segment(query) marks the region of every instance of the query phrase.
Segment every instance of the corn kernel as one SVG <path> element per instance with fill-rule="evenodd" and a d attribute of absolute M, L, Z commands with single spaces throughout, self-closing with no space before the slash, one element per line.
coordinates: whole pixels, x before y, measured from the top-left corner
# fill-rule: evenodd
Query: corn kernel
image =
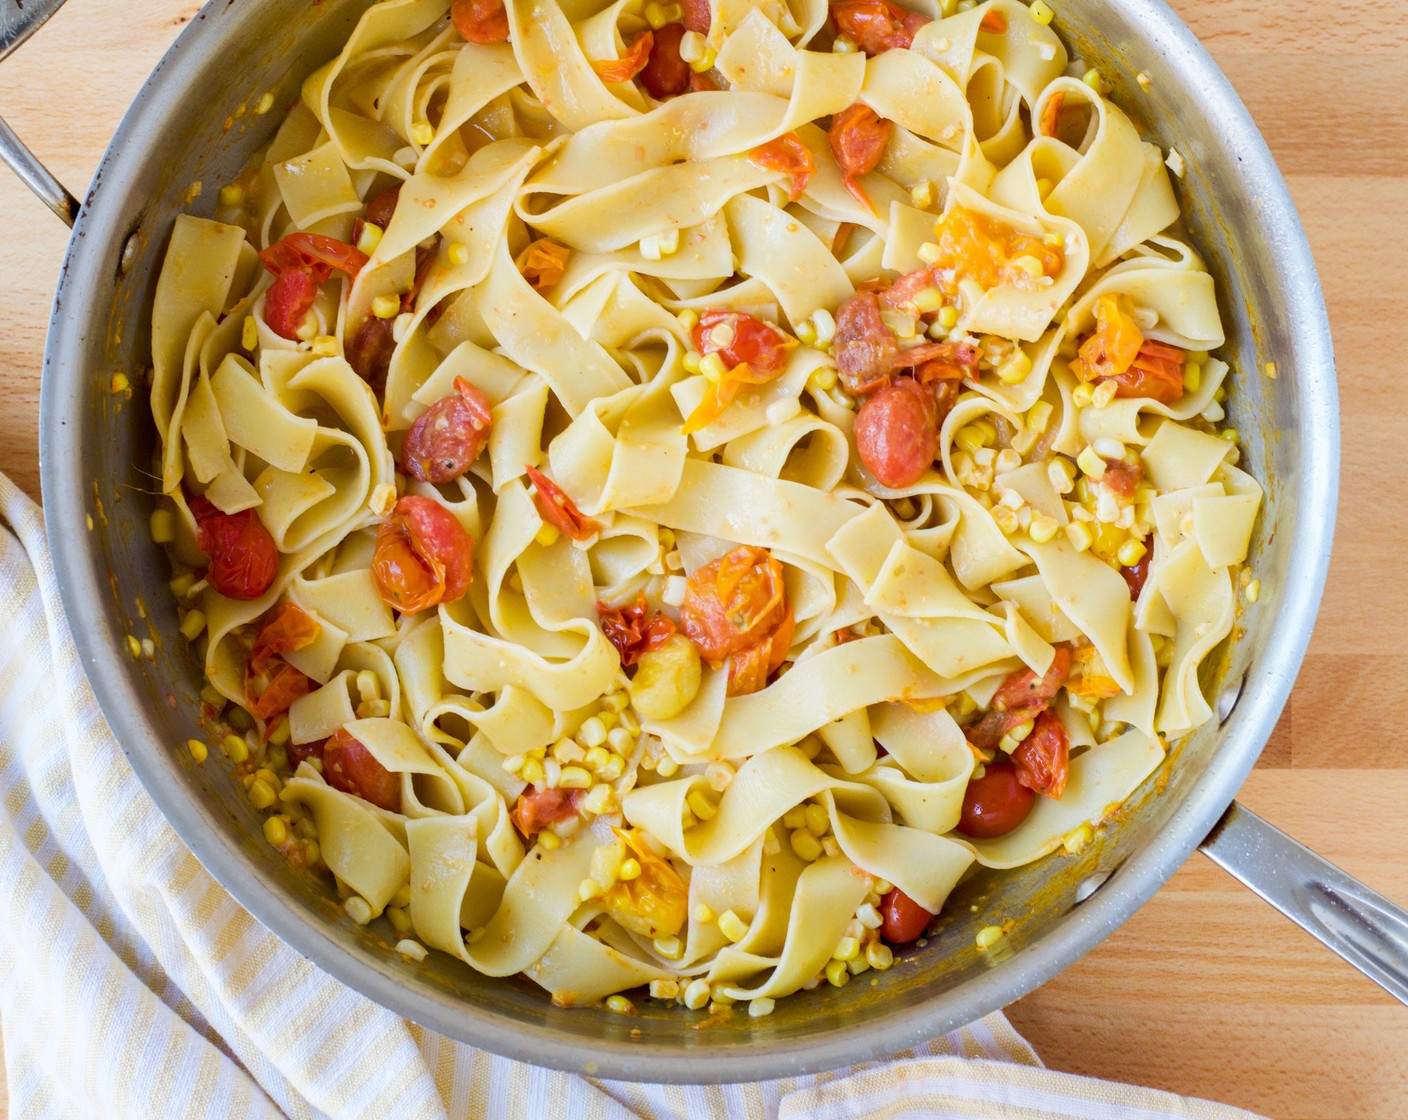
<path fill-rule="evenodd" d="M 833 960 L 848 961 L 856 957 L 860 948 L 858 940 L 854 937 L 848 936 L 843 936 L 838 943 L 833 954 Z"/>
<path fill-rule="evenodd" d="M 667 959 L 677 959 L 682 955 L 683 945 L 678 937 L 670 937 L 656 939 L 653 943 L 656 952 Z"/>
<path fill-rule="evenodd" d="M 556 833 L 549 829 L 546 829 L 538 834 L 538 842 L 540 846 L 549 851 L 556 850 L 561 847 L 562 840 Z"/>
<path fill-rule="evenodd" d="M 1069 542 L 1076 550 L 1082 552 L 1090 549 L 1093 543 L 1093 536 L 1090 530 L 1083 522 L 1073 521 L 1064 528 Z"/>
<path fill-rule="evenodd" d="M 344 902 L 344 911 L 350 919 L 360 926 L 365 926 L 371 921 L 374 915 L 370 904 L 363 898 L 357 895 L 353 895 Z"/>
<path fill-rule="evenodd" d="M 409 959 L 419 962 L 426 958 L 427 950 L 421 943 L 413 939 L 404 938 L 397 942 L 394 948 L 397 953 Z"/>
<path fill-rule="evenodd" d="M 828 983 L 837 988 L 843 987 L 850 980 L 850 973 L 844 961 L 832 959 L 825 967 L 825 975 Z"/>
<path fill-rule="evenodd" d="M 876 940 L 867 944 L 865 951 L 865 961 L 870 967 L 879 971 L 888 970 L 893 964 L 894 957 L 891 948 L 882 941 Z"/>
<path fill-rule="evenodd" d="M 1087 477 L 1098 481 L 1104 476 L 1106 469 L 1106 464 L 1092 446 L 1086 446 L 1077 457 L 1077 464 Z"/>
<path fill-rule="evenodd" d="M 685 988 L 683 997 L 685 1006 L 692 1010 L 700 1010 L 710 1002 L 711 990 L 709 983 L 701 978 L 693 981 Z"/>
<path fill-rule="evenodd" d="M 931 266 L 937 263 L 942 257 L 942 251 L 936 242 L 924 242 L 918 247 L 917 254 L 923 263 Z"/>
<path fill-rule="evenodd" d="M 373 299 L 371 307 L 373 315 L 377 318 L 385 320 L 393 319 L 400 314 L 401 306 L 401 300 L 396 296 L 387 294 L 378 296 Z"/>
<path fill-rule="evenodd" d="M 805 828 L 805 805 L 798 805 L 784 813 L 782 820 L 783 826 L 789 829 Z"/>
<path fill-rule="evenodd" d="M 817 342 L 823 345 L 829 344 L 834 341 L 836 330 L 836 323 L 833 314 L 824 308 L 820 308 L 813 312 L 811 319 L 816 331 Z"/>
<path fill-rule="evenodd" d="M 1047 543 L 1051 541 L 1059 530 L 1060 526 L 1056 519 L 1044 514 L 1034 517 L 1028 530 L 1031 539 L 1037 543 Z"/>
<path fill-rule="evenodd" d="M 679 984 L 676 980 L 663 979 L 652 981 L 649 986 L 649 995 L 653 998 L 663 1000 L 673 1000 L 677 998 L 680 992 Z"/>
<path fill-rule="evenodd" d="M 1076 854 L 1083 850 L 1093 839 L 1093 829 L 1089 823 L 1085 822 L 1065 835 L 1063 842 L 1063 848 L 1069 854 Z"/>
<path fill-rule="evenodd" d="M 1104 381 L 1095 386 L 1091 392 L 1091 404 L 1098 409 L 1102 409 L 1108 406 L 1115 398 L 1117 394 L 1118 386 L 1114 381 Z"/>
<path fill-rule="evenodd" d="M 833 53 L 854 53 L 858 50 L 857 45 L 848 35 L 842 34 L 837 36 L 833 42 L 832 49 Z"/>
<path fill-rule="evenodd" d="M 593 783 L 591 774 L 585 769 L 577 766 L 569 765 L 560 769 L 557 785 L 558 788 L 567 789 L 589 789 Z M 556 760 L 552 760 L 555 765 Z"/>
<path fill-rule="evenodd" d="M 1141 541 L 1131 538 L 1120 545 L 1116 555 L 1122 567 L 1132 567 L 1140 562 L 1148 550 Z"/>
<path fill-rule="evenodd" d="M 691 69 L 697 73 L 705 73 L 714 67 L 717 56 L 716 50 L 711 46 L 706 46 L 705 50 L 700 58 L 689 64 Z"/>
<path fill-rule="evenodd" d="M 927 287 L 915 293 L 910 302 L 917 311 L 922 314 L 939 311 L 943 304 L 943 297 L 940 291 L 934 287 Z"/>
<path fill-rule="evenodd" d="M 1071 392 L 1071 396 L 1072 402 L 1075 407 L 1085 407 L 1091 405 L 1093 398 L 1093 392 L 1091 386 L 1087 383 L 1083 382 L 1075 385 Z"/>
<path fill-rule="evenodd" d="M 520 778 L 531 785 L 540 786 L 544 785 L 546 776 L 543 762 L 535 758 L 528 758 L 523 765 L 519 773 Z"/>
<path fill-rule="evenodd" d="M 380 226 L 372 223 L 365 223 L 356 245 L 359 251 L 370 257 L 374 254 L 382 239 L 384 232 Z"/>
<path fill-rule="evenodd" d="M 719 916 L 718 923 L 720 929 L 729 940 L 735 943 L 741 941 L 746 935 L 748 931 L 748 925 L 730 908 Z"/>
<path fill-rule="evenodd" d="M 798 857 L 808 862 L 812 862 L 820 858 L 823 852 L 821 844 L 815 835 L 806 829 L 798 829 L 791 832 L 789 839 L 790 846 Z"/>
<path fill-rule="evenodd" d="M 877 879 L 873 885 L 873 893 L 882 897 L 895 889 L 893 884 L 887 880 Z M 971 710 L 968 712 L 956 712 L 955 715 L 962 716 L 971 714 Z M 959 700 L 966 698 L 966 694 L 960 694 Z M 972 710 L 976 710 L 975 706 Z"/>
<path fill-rule="evenodd" d="M 994 460 L 994 466 L 997 473 L 1005 473 L 1015 470 L 1022 465 L 1022 458 L 1020 453 L 1012 448 L 1004 448 L 998 452 Z"/>
<path fill-rule="evenodd" d="M 274 95 L 270 92 L 266 92 L 262 96 L 254 108 L 254 113 L 261 116 L 266 114 L 274 107 Z"/>
<path fill-rule="evenodd" d="M 594 878 L 585 878 L 579 883 L 578 894 L 579 900 L 584 902 L 596 897 L 602 892 L 602 887 Z"/>
<path fill-rule="evenodd" d="M 1260 588 L 1261 584 L 1259 579 L 1254 579 L 1247 584 L 1244 590 L 1244 598 L 1249 604 L 1257 602 L 1259 598 Z"/>
<path fill-rule="evenodd" d="M 750 1001 L 748 1005 L 748 1012 L 751 1017 L 765 1017 L 772 1014 L 775 1008 L 775 1000 L 768 997 L 759 997 Z"/>
<path fill-rule="evenodd" d="M 1203 370 L 1203 365 L 1190 361 L 1184 367 L 1183 386 L 1185 393 L 1194 393 L 1200 388 Z"/>
<path fill-rule="evenodd" d="M 1033 19 L 1040 25 L 1047 26 L 1052 23 L 1055 13 L 1053 9 L 1042 0 L 1032 0 L 1029 10 Z"/>
<path fill-rule="evenodd" d="M 618 880 L 623 881 L 631 881 L 640 877 L 642 870 L 640 863 L 634 858 L 628 858 L 622 862 L 618 870 L 617 875 Z"/>
<path fill-rule="evenodd" d="M 692 916 L 695 922 L 702 924 L 707 924 L 712 923 L 715 919 L 715 915 L 711 908 L 703 902 L 696 904 L 692 912 Z"/>
<path fill-rule="evenodd" d="M 225 754 L 237 766 L 248 759 L 248 746 L 245 739 L 241 736 L 233 734 L 226 734 L 221 741 L 221 747 Z"/>
<path fill-rule="evenodd" d="M 266 819 L 263 825 L 263 834 L 266 840 L 271 846 L 279 847 L 287 843 L 289 837 L 287 824 L 280 816 L 273 816 Z"/>
<path fill-rule="evenodd" d="M 986 926 L 979 931 L 975 940 L 978 949 L 986 951 L 1003 938 L 1005 932 L 998 926 Z"/>
<path fill-rule="evenodd" d="M 179 628 L 182 635 L 189 642 L 195 642 L 205 628 L 207 619 L 203 612 L 198 609 L 189 610 L 182 620 Z"/>
<path fill-rule="evenodd" d="M 686 796 L 686 804 L 700 821 L 707 821 L 713 818 L 717 811 L 717 806 L 702 789 L 694 789 Z"/>
<path fill-rule="evenodd" d="M 928 209 L 933 203 L 934 199 L 932 182 L 927 179 L 916 184 L 911 190 L 911 201 L 913 206 L 920 209 Z"/>
<path fill-rule="evenodd" d="M 619 1014 L 630 1014 L 634 1009 L 630 1001 L 624 995 L 616 994 L 607 998 L 606 1003 L 607 1009 Z"/>
<path fill-rule="evenodd" d="M 244 188 L 235 182 L 221 187 L 219 194 L 220 205 L 227 208 L 237 208 L 243 205 L 246 195 Z"/>
<path fill-rule="evenodd" d="M 819 838 L 826 834 L 830 826 L 828 813 L 824 806 L 813 803 L 807 805 L 804 810 L 805 825 L 808 831 Z"/>
<path fill-rule="evenodd" d="M 194 761 L 199 764 L 205 762 L 208 756 L 208 750 L 206 744 L 201 740 L 192 738 L 187 741 L 186 746 Z"/>
<path fill-rule="evenodd" d="M 1086 85 L 1097 93 L 1102 95 L 1108 92 L 1110 88 L 1104 77 L 1098 69 L 1092 68 L 1087 70 L 1081 79 Z"/>
<path fill-rule="evenodd" d="M 678 773 L 679 765 L 673 759 L 666 757 L 659 761 L 656 767 L 656 773 L 661 777 L 667 779 L 672 778 Z"/>

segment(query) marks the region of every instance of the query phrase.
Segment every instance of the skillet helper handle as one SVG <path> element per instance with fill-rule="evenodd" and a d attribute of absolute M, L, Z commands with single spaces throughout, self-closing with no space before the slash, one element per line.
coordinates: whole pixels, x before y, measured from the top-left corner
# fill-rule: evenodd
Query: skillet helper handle
<path fill-rule="evenodd" d="M 1234 801 L 1200 848 L 1212 860 L 1404 1004 L 1408 1004 L 1408 912 L 1378 894 Z"/>
<path fill-rule="evenodd" d="M 59 217 L 70 227 L 74 226 L 80 207 L 79 202 L 23 143 L 4 120 L 0 118 L 0 159 Z M 0 62 L 25 42 L 62 6 L 65 0 L 0 0 Z"/>

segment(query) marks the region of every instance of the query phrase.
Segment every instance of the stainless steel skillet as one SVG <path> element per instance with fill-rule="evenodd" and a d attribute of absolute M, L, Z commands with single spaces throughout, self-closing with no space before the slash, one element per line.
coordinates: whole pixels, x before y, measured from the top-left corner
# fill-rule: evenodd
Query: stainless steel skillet
<path fill-rule="evenodd" d="M 297 877 L 260 838 L 257 817 L 217 766 L 192 767 L 176 746 L 196 732 L 200 669 L 175 634 L 164 560 L 147 537 L 146 465 L 154 447 L 144 402 L 111 395 L 110 374 L 145 365 L 150 298 L 171 224 L 194 181 L 207 185 L 197 211 L 272 133 L 280 115 L 250 112 L 266 91 L 280 107 L 295 97 L 301 78 L 336 52 L 368 0 L 218 0 L 207 5 L 164 58 L 128 112 L 81 208 L 1 129 L 0 151 L 74 228 L 51 323 L 42 397 L 41 452 L 46 513 L 67 612 L 95 692 L 134 769 L 184 841 L 243 905 L 294 948 L 366 995 L 429 1028 L 523 1060 L 614 1077 L 679 1081 L 753 1080 L 831 1067 L 896 1050 L 967 1022 L 1031 991 L 1101 941 L 1157 890 L 1197 846 L 1398 997 L 1408 1003 L 1408 916 L 1232 802 L 1285 704 L 1313 624 L 1328 564 L 1339 460 L 1337 404 L 1328 324 L 1307 245 L 1280 175 L 1242 104 L 1194 38 L 1160 0 L 1063 0 L 1056 25 L 1076 53 L 1098 61 L 1143 131 L 1182 153 L 1188 168 L 1179 185 L 1193 239 L 1218 281 L 1237 374 L 1230 411 L 1244 439 L 1244 462 L 1268 487 L 1268 502 L 1252 555 L 1264 592 L 1211 680 L 1219 718 L 1188 739 L 1080 857 L 1055 856 L 1018 873 L 979 877 L 963 886 L 930 943 L 869 984 L 798 994 L 765 1019 L 735 1018 L 698 1031 L 694 1015 L 644 1005 L 633 1018 L 590 1009 L 557 1010 L 528 982 L 489 980 L 444 957 L 412 965 L 389 952 L 387 932 L 348 923 L 318 880 Z M 0 57 L 58 5 L 0 0 Z M 1019 918 L 1000 955 L 975 951 L 977 928 Z M 129 657 L 125 637 L 149 632 L 160 646 L 155 663 Z M 1275 381 L 1257 372 L 1268 359 L 1280 367 Z M 1151 79 L 1147 93 L 1134 80 L 1141 70 Z"/>

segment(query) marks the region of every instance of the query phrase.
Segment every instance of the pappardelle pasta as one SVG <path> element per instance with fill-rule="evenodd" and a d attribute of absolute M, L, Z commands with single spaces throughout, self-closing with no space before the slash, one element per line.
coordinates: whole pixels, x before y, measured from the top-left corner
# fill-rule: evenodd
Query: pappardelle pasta
<path fill-rule="evenodd" d="M 270 145 L 221 195 L 215 218 L 179 217 L 154 297 L 152 398 L 165 500 L 152 532 L 171 552 L 184 633 L 205 662 L 205 716 L 265 821 L 264 836 L 294 863 L 329 873 L 353 921 L 387 920 L 408 956 L 439 949 L 489 976 L 528 975 L 561 1004 L 629 1008 L 626 991 L 716 1011 L 738 1001 L 765 1015 L 779 996 L 892 965 L 894 949 L 920 938 L 963 877 L 1073 849 L 1162 762 L 1166 744 L 1210 718 L 1197 671 L 1228 633 L 1261 494 L 1222 423 L 1227 368 L 1211 276 L 1173 228 L 1180 214 L 1164 159 L 1060 42 L 1045 3 L 862 0 L 586 0 L 383 0 L 369 6 L 340 55 L 309 77 Z"/>

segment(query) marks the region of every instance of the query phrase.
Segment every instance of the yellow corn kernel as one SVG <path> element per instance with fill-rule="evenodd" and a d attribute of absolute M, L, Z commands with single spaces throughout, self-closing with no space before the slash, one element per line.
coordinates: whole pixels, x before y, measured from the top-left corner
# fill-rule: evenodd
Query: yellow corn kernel
<path fill-rule="evenodd" d="M 937 319 L 937 324 L 943 331 L 950 331 L 956 327 L 959 317 L 958 309 L 950 304 L 940 308 Z"/>
<path fill-rule="evenodd" d="M 606 727 L 599 715 L 588 717 L 579 727 L 576 737 L 577 741 L 586 748 L 600 747 L 606 740 Z"/>
<path fill-rule="evenodd" d="M 782 820 L 783 826 L 791 830 L 805 827 L 805 805 L 798 805 L 784 813 Z"/>
<path fill-rule="evenodd" d="M 622 862 L 617 872 L 617 878 L 621 881 L 631 881 L 639 878 L 643 872 L 639 861 L 634 858 L 628 858 Z"/>
<path fill-rule="evenodd" d="M 667 959 L 677 959 L 682 955 L 683 945 L 678 937 L 670 937 L 657 939 L 653 942 L 653 946 L 658 953 Z"/>
<path fill-rule="evenodd" d="M 1122 567 L 1131 567 L 1139 563 L 1148 550 L 1141 541 L 1131 538 L 1119 546 L 1116 555 Z"/>
<path fill-rule="evenodd" d="M 800 858 L 808 862 L 813 862 L 821 857 L 823 850 L 820 842 L 814 834 L 805 829 L 797 829 L 790 833 L 789 841 L 793 851 Z"/>
<path fill-rule="evenodd" d="M 1063 848 L 1069 854 L 1076 854 L 1083 850 L 1093 839 L 1093 830 L 1089 822 L 1085 822 L 1066 834 L 1063 840 Z"/>
<path fill-rule="evenodd" d="M 935 265 L 942 257 L 942 251 L 936 242 L 924 242 L 918 247 L 917 254 L 922 262 L 927 265 Z"/>
<path fill-rule="evenodd" d="M 588 789 L 593 785 L 592 775 L 585 769 L 579 766 L 569 765 L 561 769 L 558 787 L 564 789 Z"/>
<path fill-rule="evenodd" d="M 894 958 L 892 949 L 883 942 L 876 940 L 867 944 L 865 951 L 865 960 L 869 967 L 882 971 L 892 967 Z"/>
<path fill-rule="evenodd" d="M 715 915 L 711 908 L 703 902 L 696 904 L 692 912 L 692 917 L 697 923 L 704 924 L 712 923 L 715 919 Z"/>
<path fill-rule="evenodd" d="M 858 48 L 856 43 L 847 35 L 843 34 L 837 36 L 833 42 L 832 49 L 833 53 L 855 53 Z"/>
<path fill-rule="evenodd" d="M 545 778 L 544 762 L 534 758 L 529 758 L 524 763 L 519 773 L 520 778 L 531 785 L 543 786 Z"/>
<path fill-rule="evenodd" d="M 825 973 L 827 981 L 834 987 L 842 987 L 849 982 L 850 974 L 844 961 L 832 959 L 826 966 Z"/>
<path fill-rule="evenodd" d="M 380 226 L 372 223 L 365 223 L 356 245 L 359 251 L 370 257 L 374 254 L 382 239 L 384 232 Z"/>
<path fill-rule="evenodd" d="M 765 1017 L 772 1014 L 775 1009 L 775 999 L 768 997 L 758 997 L 750 1001 L 748 1005 L 748 1012 L 750 1017 Z"/>
<path fill-rule="evenodd" d="M 661 777 L 667 779 L 673 778 L 678 772 L 679 768 L 679 764 L 669 757 L 664 757 L 656 764 L 656 773 Z"/>
<path fill-rule="evenodd" d="M 385 915 L 398 934 L 404 935 L 412 932 L 413 924 L 409 914 L 401 907 L 391 905 L 385 910 Z"/>
<path fill-rule="evenodd" d="M 221 747 L 225 754 L 237 766 L 248 759 L 248 746 L 245 739 L 241 736 L 233 734 L 226 734 L 221 741 Z"/>
<path fill-rule="evenodd" d="M 1104 476 L 1106 469 L 1106 463 L 1091 446 L 1087 445 L 1079 454 L 1076 461 L 1081 470 L 1087 477 L 1098 481 Z"/>
<path fill-rule="evenodd" d="M 1035 432 L 1042 433 L 1046 432 L 1053 414 L 1053 407 L 1048 401 L 1039 401 L 1030 408 L 1025 417 L 1025 427 Z"/>
<path fill-rule="evenodd" d="M 263 94 L 253 110 L 256 115 L 265 115 L 274 107 L 274 96 L 270 91 Z"/>
<path fill-rule="evenodd" d="M 578 894 L 579 900 L 584 902 L 596 897 L 602 893 L 603 888 L 594 878 L 585 878 L 579 883 Z"/>
<path fill-rule="evenodd" d="M 1037 543 L 1048 543 L 1053 539 L 1061 527 L 1055 518 L 1043 514 L 1033 518 L 1028 530 L 1031 539 Z"/>
<path fill-rule="evenodd" d="M 711 820 L 717 811 L 717 806 L 701 789 L 694 789 L 686 796 L 686 804 L 691 812 L 701 821 Z"/>
<path fill-rule="evenodd" d="M 720 930 L 730 941 L 735 943 L 742 940 L 748 932 L 748 925 L 730 908 L 718 917 L 718 923 Z"/>
<path fill-rule="evenodd" d="M 546 829 L 538 834 L 538 842 L 540 846 L 549 851 L 555 850 L 561 847 L 562 842 L 560 838 L 556 833 L 549 829 Z"/>
<path fill-rule="evenodd" d="M 705 73 L 714 67 L 716 61 L 717 53 L 715 49 L 711 46 L 707 46 L 700 58 L 690 63 L 690 69 L 697 73 Z"/>
<path fill-rule="evenodd" d="M 1001 364 L 997 370 L 998 378 L 1005 384 L 1017 384 L 1025 380 L 1031 371 L 1032 365 L 1030 357 L 1022 350 L 1018 348 L 1009 359 Z"/>
<path fill-rule="evenodd" d="M 285 747 L 290 742 L 290 723 L 288 719 L 281 718 L 267 737 L 270 745 L 278 747 Z"/>
<path fill-rule="evenodd" d="M 1259 579 L 1254 579 L 1249 582 L 1244 590 L 1244 597 L 1248 604 L 1258 602 L 1261 583 Z"/>
<path fill-rule="evenodd" d="M 943 295 L 936 287 L 929 287 L 917 291 L 910 302 L 920 314 L 938 311 L 943 307 Z"/>
<path fill-rule="evenodd" d="M 1008 507 L 1000 505 L 991 510 L 994 521 L 1005 534 L 1013 534 L 1020 529 L 1020 520 L 1017 514 Z"/>
<path fill-rule="evenodd" d="M 849 961 L 856 958 L 860 947 L 856 937 L 845 936 L 840 939 L 833 953 L 833 960 Z"/>
<path fill-rule="evenodd" d="M 682 634 L 675 634 L 659 648 L 645 653 L 638 662 L 636 672 L 629 685 L 630 700 L 635 709 L 645 720 L 666 720 L 678 715 L 697 697 L 702 681 L 702 666 L 697 648 L 689 638 Z"/>
<path fill-rule="evenodd" d="M 975 940 L 978 949 L 985 951 L 989 949 L 1004 937 L 1004 931 L 998 926 L 986 926 L 979 931 Z"/>
<path fill-rule="evenodd" d="M 363 898 L 357 895 L 353 895 L 346 900 L 343 908 L 348 917 L 359 926 L 365 926 L 371 921 L 374 915 L 370 904 Z"/>
<path fill-rule="evenodd" d="M 809 387 L 819 391 L 829 391 L 837 385 L 837 373 L 834 367 L 828 366 L 820 366 L 811 373 L 808 380 Z"/>
<path fill-rule="evenodd" d="M 722 358 L 716 351 L 701 357 L 699 363 L 699 372 L 707 380 L 714 383 L 718 383 L 722 381 L 727 371 Z"/>
<path fill-rule="evenodd" d="M 263 834 L 266 840 L 271 846 L 279 847 L 286 843 L 289 837 L 287 824 L 284 819 L 278 816 L 273 816 L 266 819 L 263 826 Z"/>
<path fill-rule="evenodd" d="M 1070 544 L 1079 552 L 1087 551 L 1093 545 L 1093 537 L 1091 531 L 1083 522 L 1073 521 L 1065 527 L 1067 538 Z"/>
<path fill-rule="evenodd" d="M 1032 17 L 1037 23 L 1047 27 L 1052 23 L 1055 13 L 1053 9 L 1042 0 L 1032 0 L 1029 10 Z"/>
<path fill-rule="evenodd" d="M 1107 94 L 1111 88 L 1099 70 L 1094 67 L 1086 71 L 1082 78 L 1084 83 L 1098 94 Z"/>
<path fill-rule="evenodd" d="M 622 1014 L 628 1014 L 632 1013 L 634 1009 L 629 999 L 623 995 L 616 994 L 607 998 L 605 1002 L 607 1009 L 615 1013 Z"/>
<path fill-rule="evenodd" d="M 428 121 L 418 120 L 412 123 L 411 132 L 411 139 L 417 144 L 423 147 L 432 143 L 435 137 L 435 129 Z"/>
<path fill-rule="evenodd" d="M 1091 405 L 1093 398 L 1093 392 L 1091 386 L 1087 383 L 1082 382 L 1074 387 L 1071 393 L 1072 404 L 1077 407 L 1085 407 Z"/>
<path fill-rule="evenodd" d="M 1095 386 L 1091 392 L 1091 404 L 1098 409 L 1102 409 L 1106 407 L 1115 399 L 1118 387 L 1114 381 L 1105 381 Z"/>
<path fill-rule="evenodd" d="M 934 198 L 933 185 L 931 181 L 925 180 L 915 184 L 911 189 L 911 201 L 913 206 L 920 209 L 927 209 L 933 204 Z"/>
<path fill-rule="evenodd" d="M 1183 386 L 1185 393 L 1194 393 L 1200 388 L 1203 370 L 1203 365 L 1189 361 L 1185 364 L 1183 376 Z"/>
<path fill-rule="evenodd" d="M 709 1003 L 711 995 L 711 985 L 701 978 L 693 981 L 684 989 L 683 1000 L 686 1007 L 692 1010 L 699 1010 L 703 1008 Z"/>
<path fill-rule="evenodd" d="M 205 762 L 208 756 L 208 750 L 206 744 L 201 740 L 192 738 L 187 741 L 186 746 L 194 761 L 199 764 Z"/>
<path fill-rule="evenodd" d="M 373 315 L 381 320 L 393 319 L 400 314 L 401 306 L 401 300 L 396 296 L 387 294 L 378 296 L 373 299 L 371 307 Z"/>
<path fill-rule="evenodd" d="M 821 805 L 813 803 L 807 805 L 804 810 L 805 828 L 819 838 L 825 835 L 830 829 L 829 817 L 825 808 Z"/>
<path fill-rule="evenodd" d="M 221 187 L 219 194 L 220 205 L 227 208 L 237 208 L 243 205 L 246 195 L 244 188 L 235 182 Z"/>
<path fill-rule="evenodd" d="M 257 809 L 267 809 L 273 805 L 277 797 L 274 787 L 265 781 L 258 780 L 251 785 L 248 791 L 248 796 L 251 804 Z"/>
<path fill-rule="evenodd" d="M 468 249 L 464 244 L 457 242 L 450 242 L 447 252 L 447 257 L 450 264 L 456 266 L 461 266 L 468 263 L 470 259 L 470 254 Z"/>

